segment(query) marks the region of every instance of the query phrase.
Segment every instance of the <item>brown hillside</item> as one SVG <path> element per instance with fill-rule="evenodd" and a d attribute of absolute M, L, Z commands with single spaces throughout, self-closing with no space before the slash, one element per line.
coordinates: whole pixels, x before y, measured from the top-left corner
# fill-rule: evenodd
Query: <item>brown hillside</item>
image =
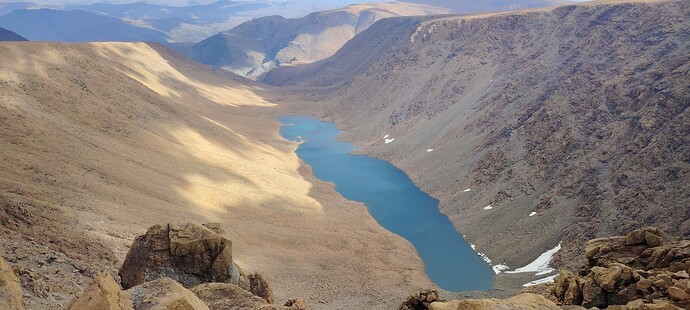
<path fill-rule="evenodd" d="M 412 245 L 378 226 L 363 206 L 345 201 L 328 185 L 315 181 L 294 153 L 296 145 L 279 137 L 279 104 L 289 99 L 269 87 L 259 86 L 223 71 L 188 62 L 162 46 L 139 43 L 61 44 L 27 43 L 0 43 L 0 206 L 0 253 L 20 277 L 29 309 L 62 309 L 103 270 L 120 267 L 133 238 L 146 228 L 161 222 L 221 222 L 238 253 L 234 258 L 248 273 L 260 269 L 272 284 L 277 300 L 300 297 L 325 309 L 341 309 L 350 305 L 387 309 L 416 287 L 430 285 Z"/>

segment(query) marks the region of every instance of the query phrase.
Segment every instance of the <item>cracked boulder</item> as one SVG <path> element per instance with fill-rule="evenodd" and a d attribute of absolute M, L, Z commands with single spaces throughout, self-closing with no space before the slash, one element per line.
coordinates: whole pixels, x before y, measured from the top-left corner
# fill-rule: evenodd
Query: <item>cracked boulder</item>
<path fill-rule="evenodd" d="M 143 235 L 136 238 L 119 272 L 122 280 L 122 286 L 127 289 L 140 284 L 162 278 L 170 278 L 180 283 L 187 289 L 203 283 L 217 282 L 222 283 L 241 284 L 240 279 L 244 277 L 237 265 L 233 263 L 231 241 L 221 236 L 222 230 L 218 229 L 217 225 L 207 224 L 203 226 L 194 224 L 168 224 L 153 226 Z"/>

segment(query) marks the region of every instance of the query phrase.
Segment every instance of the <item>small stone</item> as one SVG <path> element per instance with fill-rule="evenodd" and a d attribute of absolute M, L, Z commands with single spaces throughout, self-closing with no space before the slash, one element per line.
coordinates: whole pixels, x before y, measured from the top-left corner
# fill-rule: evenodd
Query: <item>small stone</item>
<path fill-rule="evenodd" d="M 690 293 L 687 292 L 679 288 L 675 287 L 669 287 L 667 291 L 668 295 L 673 299 L 679 301 L 683 301 L 690 302 Z"/>

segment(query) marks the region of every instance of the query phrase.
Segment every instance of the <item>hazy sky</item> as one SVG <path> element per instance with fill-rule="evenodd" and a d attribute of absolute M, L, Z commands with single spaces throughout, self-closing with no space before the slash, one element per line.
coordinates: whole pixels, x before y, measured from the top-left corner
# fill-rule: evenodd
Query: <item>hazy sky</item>
<path fill-rule="evenodd" d="M 192 4 L 205 4 L 215 2 L 218 0 L 34 0 L 36 1 L 28 0 L 0 0 L 0 5 L 5 2 L 23 1 L 51 5 L 74 4 L 85 4 L 98 2 L 99 3 L 122 3 L 143 2 L 170 5 L 176 5 L 180 6 Z M 386 2 L 386 0 L 367 0 L 363 1 L 349 0 L 258 0 L 261 2 L 274 2 L 278 3 L 283 2 L 289 2 L 319 6 L 341 6 L 354 3 L 369 2 Z M 258 1 L 256 0 L 233 0 L 236 1 Z"/>

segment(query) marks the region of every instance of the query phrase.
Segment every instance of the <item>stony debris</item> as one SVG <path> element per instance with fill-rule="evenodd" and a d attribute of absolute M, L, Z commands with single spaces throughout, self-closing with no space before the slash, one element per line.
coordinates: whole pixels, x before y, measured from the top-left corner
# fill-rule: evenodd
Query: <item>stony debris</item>
<path fill-rule="evenodd" d="M 24 310 L 24 303 L 22 295 L 22 290 L 19 279 L 17 278 L 12 269 L 1 256 L 0 259 L 0 309 L 13 310 Z"/>
<path fill-rule="evenodd" d="M 189 288 L 200 284 L 214 282 L 239 284 L 241 273 L 238 267 L 233 262 L 232 257 L 231 242 L 217 233 L 223 231 L 214 224 L 208 224 L 204 226 L 193 224 L 184 224 L 180 225 L 169 224 L 152 226 L 143 236 L 137 237 L 124 262 L 119 272 L 125 289 L 150 281 L 164 277 L 168 277 L 179 282 L 184 286 Z"/>
<path fill-rule="evenodd" d="M 551 287 L 551 292 L 561 305 L 578 305 L 587 308 L 596 307 L 602 309 L 671 309 L 690 308 L 690 255 L 690 241 L 667 242 L 665 233 L 657 228 L 647 227 L 632 231 L 625 236 L 620 236 L 590 240 L 585 247 L 585 254 L 589 263 L 582 267 L 578 275 L 562 270 Z"/>
<path fill-rule="evenodd" d="M 131 297 L 133 303 L 134 309 L 141 310 L 146 309 L 169 310 L 209 310 L 209 307 L 193 293 L 174 280 L 169 278 L 162 278 L 153 281 L 147 282 L 131 288 L 126 291 Z"/>
<path fill-rule="evenodd" d="M 415 292 L 406 299 L 398 308 L 398 310 L 419 310 L 430 309 L 431 303 L 439 301 L 444 301 L 439 298 L 438 292 L 435 290 L 425 290 L 423 291 Z"/>
<path fill-rule="evenodd" d="M 212 310 L 224 310 L 228 309 L 241 310 L 275 310 L 275 307 L 261 298 L 244 289 L 240 288 L 239 286 L 227 283 L 206 283 L 194 287 L 190 290 Z"/>
<path fill-rule="evenodd" d="M 309 310 L 309 308 L 305 302 L 304 301 L 304 300 L 297 298 L 299 299 L 291 299 L 284 303 L 282 310 Z"/>
<path fill-rule="evenodd" d="M 120 286 L 110 273 L 104 272 L 96 277 L 91 285 L 84 291 L 82 295 L 73 302 L 68 308 L 70 310 L 130 310 L 134 309 L 131 299 L 128 293 L 124 292 Z"/>

